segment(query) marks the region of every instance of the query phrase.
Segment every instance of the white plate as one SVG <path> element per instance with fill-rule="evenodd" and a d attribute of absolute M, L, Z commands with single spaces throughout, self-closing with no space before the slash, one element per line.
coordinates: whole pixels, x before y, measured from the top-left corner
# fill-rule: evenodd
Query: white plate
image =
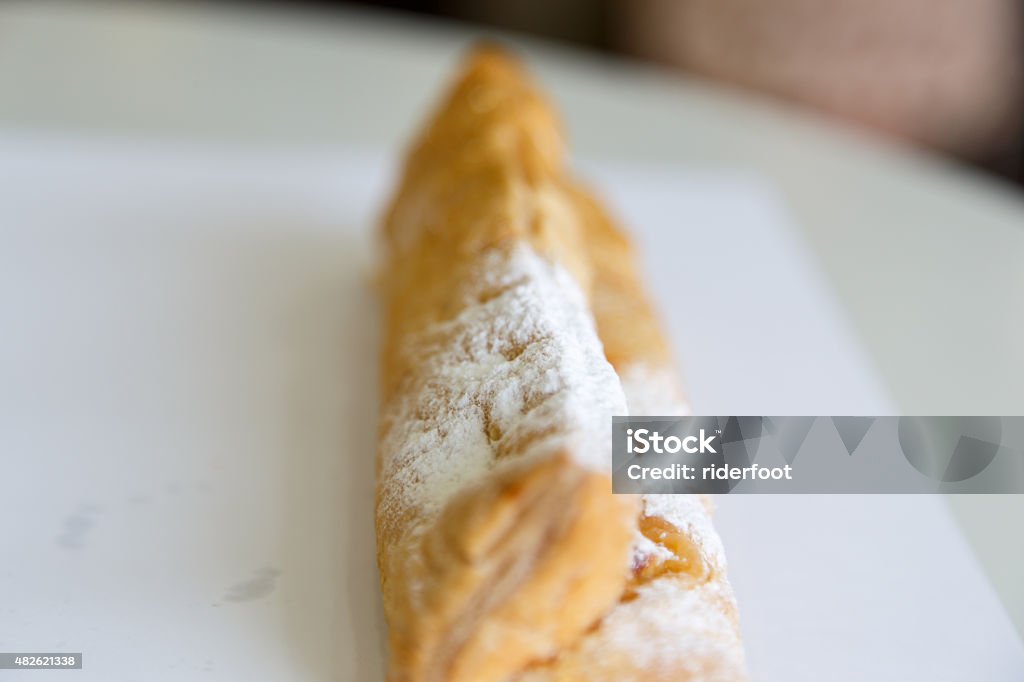
<path fill-rule="evenodd" d="M 384 658 L 371 518 L 378 316 L 370 288 L 370 227 L 384 194 L 388 173 L 376 157 L 171 147 L 166 144 L 0 139 L 0 456 L 4 474 L 0 513 L 0 651 L 73 651 L 85 654 L 82 672 L 33 673 L 38 680 L 380 680 Z M 719 519 L 741 605 L 752 670 L 758 680 L 1020 680 L 1024 674 L 1024 650 L 939 499 L 929 497 L 724 498 Z M 751 177 L 677 169 L 592 168 L 637 231 L 670 329 L 682 349 L 697 409 L 717 413 L 839 413 L 888 411 L 889 403 L 771 191 Z"/>

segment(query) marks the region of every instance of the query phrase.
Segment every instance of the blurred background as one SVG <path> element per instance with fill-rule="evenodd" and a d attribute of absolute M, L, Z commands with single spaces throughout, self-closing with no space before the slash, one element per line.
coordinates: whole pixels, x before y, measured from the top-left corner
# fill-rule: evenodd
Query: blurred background
<path fill-rule="evenodd" d="M 364 0 L 361 4 L 450 18 L 524 33 L 651 61 L 709 80 L 773 96 L 911 144 L 934 149 L 1024 185 L 1024 4 L 1019 0 L 749 0 L 401 0 Z M 331 9 L 346 3 L 320 2 L 310 4 Z"/>
<path fill-rule="evenodd" d="M 387 0 L 380 2 L 177 0 L 0 0 L 0 463 L 13 456 L 22 484 L 0 498 L 0 527 L 34 545 L 0 560 L 0 610 L 19 598 L 24 609 L 0 616 L 0 641 L 30 631 L 114 658 L 126 668 L 154 656 L 169 666 L 151 680 L 184 678 L 175 644 L 232 662 L 233 679 L 297 679 L 292 658 L 326 669 L 361 662 L 333 659 L 347 631 L 360 650 L 376 651 L 375 633 L 362 615 L 378 609 L 370 524 L 337 532 L 336 519 L 364 519 L 372 497 L 372 461 L 358 456 L 358 471 L 337 454 L 371 452 L 375 341 L 369 278 L 372 230 L 396 164 L 469 45 L 494 37 L 521 55 L 563 115 L 574 168 L 606 190 L 636 188 L 626 219 L 638 231 L 658 227 L 657 245 L 641 251 L 657 281 L 692 386 L 714 387 L 722 404 L 778 405 L 781 385 L 806 402 L 788 414 L 831 413 L 826 406 L 857 399 L 842 375 L 879 383 L 895 413 L 924 415 L 1024 415 L 1024 0 Z M 947 500 L 1001 601 L 1024 634 L 1024 495 L 952 496 Z M 838 670 L 859 681 L 875 674 L 878 661 L 819 627 L 818 618 L 791 618 L 796 635 L 836 639 Z M 237 610 L 209 603 L 227 587 L 273 574 L 283 568 L 277 595 Z M 684 287 L 677 276 L 696 253 L 726 274 Z M 842 616 L 824 592 L 791 605 Z M 93 547 L 61 547 L 61 527 L 92 538 Z M 865 558 L 886 575 L 891 557 L 858 553 L 850 545 L 851 567 Z M 139 605 L 166 594 L 160 610 L 144 610 L 150 628 L 135 628 Z M 794 367 L 832 391 L 794 389 Z M 869 590 L 863 603 L 873 624 L 887 601 Z M 764 628 L 782 637 L 777 610 L 765 608 Z M 804 676 L 764 674 L 762 679 L 817 679 L 821 669 L 806 666 Z M 929 544 L 910 532 L 899 539 L 910 553 Z M 823 325 L 843 344 L 818 342 L 811 331 Z M 703 248 L 695 237 L 724 235 L 728 244 Z M 895 530 L 881 523 L 862 525 L 871 537 Z M 56 574 L 69 579 L 60 594 L 46 584 Z M 953 624 L 992 635 L 983 621 Z M 775 646 L 781 666 L 802 663 Z M 816 277 L 794 280 L 795 262 Z M 364 670 L 348 679 L 380 679 Z"/>

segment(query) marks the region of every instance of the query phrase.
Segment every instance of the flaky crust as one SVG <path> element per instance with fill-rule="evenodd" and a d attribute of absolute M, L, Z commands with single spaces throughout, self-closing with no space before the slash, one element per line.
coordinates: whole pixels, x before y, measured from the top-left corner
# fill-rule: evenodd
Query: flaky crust
<path fill-rule="evenodd" d="M 407 158 L 401 183 L 383 222 L 381 288 L 386 308 L 376 519 L 379 563 L 391 654 L 388 678 L 396 682 L 540 680 L 743 680 L 734 609 L 718 547 L 702 501 L 690 502 L 665 515 L 685 520 L 687 528 L 649 524 L 656 501 L 610 493 L 608 417 L 625 413 L 628 396 L 616 372 L 670 371 L 669 352 L 637 277 L 627 241 L 592 198 L 563 172 L 563 141 L 555 115 L 513 60 L 495 49 L 479 49 L 469 59 L 464 71 Z M 664 629 L 660 611 L 675 619 L 689 645 L 652 651 L 629 638 Z M 688 557 L 674 561 L 662 541 Z"/>
<path fill-rule="evenodd" d="M 708 496 L 674 495 L 642 495 L 630 580 L 618 603 L 583 637 L 552 660 L 538 663 L 514 679 L 518 682 L 741 682 L 748 680 L 741 640 L 735 598 L 726 577 L 725 555 L 711 523 L 712 504 Z M 690 414 L 666 337 L 641 280 L 633 245 L 593 194 L 577 183 L 568 187 L 584 226 L 592 271 L 590 303 L 606 355 L 619 374 L 630 414 L 673 415 Z"/>

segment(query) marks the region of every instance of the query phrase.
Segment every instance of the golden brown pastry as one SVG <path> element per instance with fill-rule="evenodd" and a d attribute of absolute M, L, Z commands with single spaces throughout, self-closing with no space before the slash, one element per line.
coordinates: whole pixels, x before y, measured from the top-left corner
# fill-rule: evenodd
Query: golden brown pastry
<path fill-rule="evenodd" d="M 725 580 L 720 548 L 701 499 L 690 497 L 612 495 L 610 479 L 610 416 L 627 412 L 627 403 L 643 399 L 677 413 L 683 399 L 675 387 L 667 347 L 636 278 L 628 243 L 594 201 L 565 175 L 563 140 L 551 109 L 513 60 L 493 49 L 476 50 L 449 95 L 412 150 L 382 228 L 384 258 L 381 280 L 386 312 L 377 497 L 378 558 L 391 653 L 389 677 L 393 682 L 552 680 L 745 680 L 732 597 Z"/>
<path fill-rule="evenodd" d="M 726 578 L 724 552 L 710 521 L 711 503 L 706 495 L 641 495 L 641 513 L 636 521 L 630 573 L 618 603 L 578 642 L 513 679 L 519 682 L 613 682 L 639 680 L 651 682 L 735 682 L 747 679 L 734 596 Z M 577 210 L 584 223 L 593 270 L 590 303 L 606 355 L 619 374 L 630 414 L 679 415 L 690 413 L 665 337 L 639 277 L 632 245 L 590 193 L 577 186 L 573 189 Z"/>

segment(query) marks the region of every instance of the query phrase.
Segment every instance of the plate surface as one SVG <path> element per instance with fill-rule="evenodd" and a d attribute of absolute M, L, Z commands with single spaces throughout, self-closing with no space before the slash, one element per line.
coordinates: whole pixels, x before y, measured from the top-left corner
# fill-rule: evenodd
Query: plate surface
<path fill-rule="evenodd" d="M 376 584 L 372 513 L 378 319 L 369 280 L 372 265 L 370 229 L 387 188 L 388 168 L 374 155 L 174 147 L 157 143 L 9 138 L 0 140 L 0 453 L 6 476 L 0 503 L 0 651 L 73 651 L 85 654 L 79 679 L 155 681 L 189 679 L 380 680 L 383 674 L 383 631 Z M 755 679 L 830 680 L 1020 680 L 1024 669 L 1024 650 L 938 497 L 723 498 L 718 521 L 729 553 Z M 691 170 L 593 167 L 589 171 L 636 230 L 668 326 L 678 343 L 698 411 L 723 413 L 872 413 L 889 411 L 889 401 L 774 194 L 754 177 Z M 33 673 L 33 679 L 69 679 L 62 671 Z"/>

